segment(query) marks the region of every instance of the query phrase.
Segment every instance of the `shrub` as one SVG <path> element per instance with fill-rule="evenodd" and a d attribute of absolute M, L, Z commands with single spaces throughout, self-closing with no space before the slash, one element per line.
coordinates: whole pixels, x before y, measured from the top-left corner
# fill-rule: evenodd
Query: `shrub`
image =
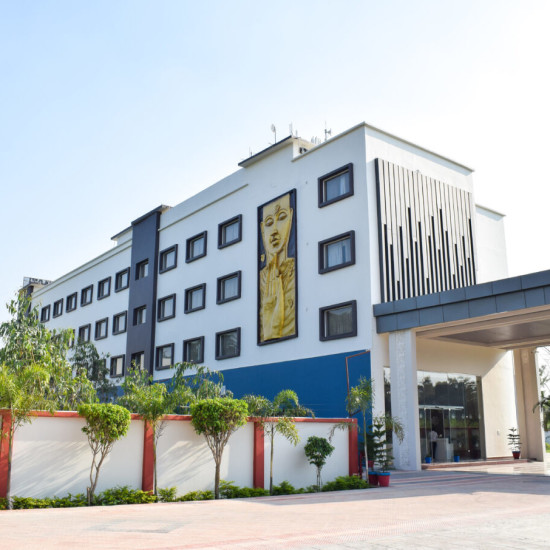
<path fill-rule="evenodd" d="M 220 494 L 221 498 L 248 498 L 252 497 L 265 496 L 269 495 L 269 491 L 262 488 L 248 488 L 246 487 L 242 488 L 235 485 L 231 482 L 220 480 Z"/>
<path fill-rule="evenodd" d="M 94 504 L 104 506 L 123 504 L 143 504 L 156 502 L 157 498 L 150 492 L 140 490 L 136 489 L 132 489 L 128 486 L 119 486 L 107 490 L 99 494 L 94 500 Z"/>
<path fill-rule="evenodd" d="M 176 493 L 177 490 L 176 487 L 171 487 L 169 488 L 158 488 L 158 501 L 161 502 L 175 502 L 177 498 Z"/>
<path fill-rule="evenodd" d="M 214 493 L 211 491 L 192 491 L 182 496 L 177 498 L 176 501 L 180 502 L 189 501 L 214 500 Z"/>
<path fill-rule="evenodd" d="M 295 494 L 300 490 L 296 490 L 292 484 L 285 480 L 278 485 L 273 486 L 273 495 L 288 495 Z"/>
<path fill-rule="evenodd" d="M 369 484 L 364 480 L 356 476 L 338 476 L 335 480 L 325 483 L 323 487 L 322 486 L 322 491 L 339 491 L 343 490 L 364 489 L 369 487 Z"/>

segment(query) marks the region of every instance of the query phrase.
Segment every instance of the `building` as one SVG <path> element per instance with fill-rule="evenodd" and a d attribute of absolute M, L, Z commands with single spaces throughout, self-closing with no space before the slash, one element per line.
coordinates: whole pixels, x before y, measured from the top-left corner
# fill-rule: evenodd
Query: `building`
<path fill-rule="evenodd" d="M 133 362 L 152 374 L 157 382 L 168 379 L 173 373 L 172 365 L 181 361 L 203 363 L 223 372 L 226 384 L 237 396 L 252 392 L 272 397 L 280 389 L 295 388 L 302 402 L 324 417 L 344 416 L 347 385 L 357 383 L 359 376 L 373 377 L 377 413 L 389 407 L 405 421 L 407 436 L 396 452 L 396 465 L 403 468 L 419 468 L 423 455 L 430 454 L 429 431 L 436 430 L 439 459 L 507 456 L 506 431 L 519 423 L 515 403 L 513 348 L 444 333 L 450 321 L 463 325 L 475 319 L 475 305 L 481 315 L 492 315 L 502 311 L 486 311 L 475 300 L 498 301 L 499 285 L 475 299 L 471 309 L 465 301 L 475 291 L 490 288 L 480 283 L 504 279 L 507 276 L 503 215 L 475 204 L 471 169 L 416 145 L 362 123 L 321 144 L 313 144 L 292 135 L 239 163 L 239 170 L 175 207 L 158 206 L 113 237 L 116 247 L 32 293 L 33 303 L 41 306 L 41 319 L 49 328 L 73 328 L 78 338 L 93 341 L 100 352 L 110 353 L 111 378 L 120 381 Z M 519 427 L 536 441 L 536 424 Z M 525 416 L 528 404 L 518 404 Z M 532 369 L 524 376 L 532 383 Z M 538 280 L 542 289 L 550 280 Z"/>

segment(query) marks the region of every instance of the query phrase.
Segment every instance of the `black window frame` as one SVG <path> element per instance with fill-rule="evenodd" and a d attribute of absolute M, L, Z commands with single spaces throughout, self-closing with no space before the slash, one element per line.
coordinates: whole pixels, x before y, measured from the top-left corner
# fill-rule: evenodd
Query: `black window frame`
<path fill-rule="evenodd" d="M 138 307 L 134 308 L 133 313 L 133 325 L 135 326 L 139 326 L 143 325 L 147 323 L 147 305 L 143 305 Z M 139 314 L 140 311 L 145 311 L 145 319 L 144 321 L 139 323 L 137 322 Z"/>
<path fill-rule="evenodd" d="M 109 333 L 108 330 L 108 323 L 109 319 L 110 318 L 106 317 L 95 322 L 94 340 L 101 340 L 107 338 Z M 105 325 L 105 335 L 103 336 L 98 336 L 99 329 L 102 323 L 106 324 Z"/>
<path fill-rule="evenodd" d="M 78 329 L 77 338 L 78 342 L 90 342 L 91 340 L 91 325 L 89 322 L 88 324 L 80 326 Z M 83 329 L 87 330 L 88 334 L 88 338 L 84 339 L 80 337 L 80 334 Z"/>
<path fill-rule="evenodd" d="M 53 304 L 52 315 L 53 318 L 56 318 L 62 315 L 63 313 L 64 304 L 64 300 L 62 299 L 58 299 L 60 300 L 56 300 Z"/>
<path fill-rule="evenodd" d="M 241 288 L 242 272 L 243 271 L 239 270 L 232 273 L 217 278 L 217 287 L 216 304 L 220 305 L 231 301 L 236 300 L 241 298 Z M 237 295 L 229 298 L 221 298 L 222 292 L 221 292 L 224 281 L 235 277 L 237 277 L 238 283 L 238 291 Z"/>
<path fill-rule="evenodd" d="M 125 370 L 125 356 L 123 355 L 117 355 L 119 356 L 115 356 L 111 357 L 110 368 L 110 377 L 113 378 L 120 378 L 124 376 Z M 116 374 L 116 373 L 113 368 L 113 367 L 117 360 L 118 360 L 121 359 L 122 361 L 122 367 L 121 372 L 120 374 Z"/>
<path fill-rule="evenodd" d="M 199 337 L 191 338 L 183 341 L 183 361 L 188 363 L 195 364 L 201 364 L 204 362 L 205 340 L 204 335 Z M 187 351 L 190 343 L 197 342 L 195 341 L 200 341 L 200 353 L 198 361 L 193 361 L 189 360 Z"/>
<path fill-rule="evenodd" d="M 207 254 L 207 230 L 197 234 L 191 237 L 186 240 L 186 260 L 185 258 L 186 263 L 192 262 L 206 256 Z M 191 246 L 193 242 L 200 238 L 204 238 L 204 251 L 202 254 L 195 256 L 191 256 Z"/>
<path fill-rule="evenodd" d="M 160 322 L 171 319 L 175 318 L 176 314 L 176 293 L 169 295 L 158 299 L 157 304 L 157 321 Z M 163 312 L 164 304 L 169 300 L 173 300 L 173 311 L 171 315 L 167 316 L 162 314 Z"/>
<path fill-rule="evenodd" d="M 115 274 L 115 290 L 114 288 L 115 293 L 126 289 L 129 288 L 130 280 L 130 267 L 128 267 L 120 271 Z M 124 286 L 120 286 L 119 283 L 119 279 L 125 274 L 127 274 L 126 285 Z"/>
<path fill-rule="evenodd" d="M 80 306 L 83 307 L 89 305 L 93 302 L 93 284 L 89 285 L 81 290 L 80 302 Z M 89 297 L 90 297 L 89 301 L 84 301 L 85 296 L 89 291 Z"/>
<path fill-rule="evenodd" d="M 177 268 L 178 249 L 178 245 L 176 244 L 159 252 L 159 274 L 164 273 L 173 269 Z M 167 267 L 163 267 L 164 260 L 170 252 L 174 252 L 174 264 Z"/>
<path fill-rule="evenodd" d="M 237 243 L 242 240 L 242 213 L 236 216 L 218 224 L 218 249 L 222 249 Z M 227 226 L 231 225 L 236 222 L 238 222 L 238 237 L 232 241 L 224 242 L 223 235 L 224 237 L 224 230 Z"/>
<path fill-rule="evenodd" d="M 318 270 L 319 274 L 323 274 L 350 266 L 355 264 L 356 260 L 355 249 L 355 231 L 352 230 L 324 240 L 318 243 Z M 334 266 L 328 267 L 325 266 L 325 248 L 329 245 L 350 238 L 350 251 L 351 259 L 348 261 Z"/>
<path fill-rule="evenodd" d="M 101 300 L 110 296 L 111 292 L 111 278 L 110 276 L 100 280 L 97 284 L 97 300 Z M 102 294 L 101 291 L 104 287 L 106 283 L 107 285 L 107 292 Z"/>
<path fill-rule="evenodd" d="M 318 178 L 318 207 L 321 208 L 329 205 L 354 195 L 353 163 L 349 163 Z M 349 172 L 349 191 L 343 194 L 329 200 L 325 200 L 326 192 L 325 184 L 330 180 L 344 173 Z"/>
<path fill-rule="evenodd" d="M 40 322 L 43 323 L 49 322 L 51 317 L 51 307 L 52 306 L 48 305 L 41 308 L 40 318 Z"/>
<path fill-rule="evenodd" d="M 184 298 L 184 313 L 186 314 L 194 312 L 205 309 L 206 305 L 206 283 L 201 283 L 203 284 L 196 285 L 192 287 L 185 289 Z M 203 296 L 202 305 L 198 307 L 192 308 L 188 308 L 189 297 L 192 292 L 197 290 L 202 288 Z"/>
<path fill-rule="evenodd" d="M 241 327 L 234 328 L 222 331 L 216 333 L 215 340 L 215 360 L 223 360 L 241 356 Z M 237 350 L 236 354 L 232 355 L 221 355 L 220 351 L 220 347 L 221 336 L 228 334 L 236 331 L 237 337 Z"/>
<path fill-rule="evenodd" d="M 156 347 L 155 358 L 155 370 L 159 371 L 160 370 L 166 370 L 174 367 L 174 343 L 169 344 L 162 345 Z M 170 348 L 171 357 L 171 361 L 169 366 L 160 366 L 160 358 L 162 350 L 167 348 Z"/>
<path fill-rule="evenodd" d="M 144 350 L 139 352 L 135 352 L 131 354 L 130 362 L 129 366 L 129 370 L 135 370 L 135 368 L 131 364 L 135 362 L 135 358 L 138 356 L 142 357 L 143 361 L 143 367 L 138 369 L 140 371 L 147 372 L 145 361 L 145 354 Z"/>
<path fill-rule="evenodd" d="M 319 308 L 319 335 L 320 341 L 327 341 L 358 336 L 357 335 L 357 300 L 350 300 L 352 301 L 343 302 Z M 345 307 L 352 307 L 352 330 L 346 333 L 335 335 L 326 335 L 325 316 L 327 311 L 344 308 Z"/>
<path fill-rule="evenodd" d="M 145 259 L 138 262 L 136 263 L 135 268 L 135 279 L 136 281 L 144 279 L 148 277 L 149 275 L 149 259 Z M 140 275 L 141 272 L 144 265 L 147 269 L 147 273 L 144 275 Z"/>
<path fill-rule="evenodd" d="M 65 312 L 68 313 L 73 311 L 77 309 L 78 301 L 78 294 L 79 293 L 75 292 L 66 297 L 65 306 Z M 71 303 L 74 304 L 74 307 L 70 307 Z"/>
<path fill-rule="evenodd" d="M 128 318 L 127 311 L 123 311 L 121 312 L 113 315 L 112 328 L 112 334 L 115 335 L 122 334 L 126 332 L 127 332 L 128 322 Z M 125 326 L 124 330 L 117 329 L 117 325 L 119 325 L 118 321 L 116 320 L 120 318 L 124 318 L 125 320 Z"/>

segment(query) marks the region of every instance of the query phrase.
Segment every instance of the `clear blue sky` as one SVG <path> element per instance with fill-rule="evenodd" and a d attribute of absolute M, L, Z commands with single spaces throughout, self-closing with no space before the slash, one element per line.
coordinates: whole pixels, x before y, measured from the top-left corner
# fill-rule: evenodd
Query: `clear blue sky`
<path fill-rule="evenodd" d="M 363 120 L 475 168 L 476 202 L 506 213 L 510 275 L 550 268 L 550 252 L 547 242 L 550 187 L 548 164 L 550 141 L 549 2 L 492 0 L 314 1 L 233 1 L 138 0 L 80 1 L 0 0 L 0 305 L 9 301 L 26 276 L 54 279 L 113 246 L 109 238 L 145 212 L 162 203 L 174 205 L 237 169 L 237 162 L 269 145 L 271 123 L 277 125 L 279 138 L 287 134 L 291 121 L 302 137 L 323 136 L 325 121 L 335 134 Z M 8 316 L 2 307 L 0 321 Z"/>

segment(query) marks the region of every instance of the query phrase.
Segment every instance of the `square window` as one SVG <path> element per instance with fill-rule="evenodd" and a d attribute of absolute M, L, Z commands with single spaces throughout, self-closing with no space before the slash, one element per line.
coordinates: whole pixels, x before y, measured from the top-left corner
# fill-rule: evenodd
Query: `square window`
<path fill-rule="evenodd" d="M 125 289 L 129 287 L 129 280 L 130 268 L 127 268 L 115 274 L 115 293 Z"/>
<path fill-rule="evenodd" d="M 351 231 L 320 242 L 318 245 L 319 251 L 319 273 L 321 274 L 355 264 L 355 232 Z"/>
<path fill-rule="evenodd" d="M 130 367 L 133 371 L 133 369 L 137 369 L 140 371 L 144 371 L 145 369 L 145 356 L 144 352 L 136 352 L 131 355 L 131 365 Z"/>
<path fill-rule="evenodd" d="M 140 306 L 142 307 L 135 308 L 134 311 L 134 325 L 141 325 L 146 323 L 146 306 Z"/>
<path fill-rule="evenodd" d="M 93 298 L 93 285 L 91 285 L 81 290 L 81 306 L 83 306 L 87 305 L 91 303 Z"/>
<path fill-rule="evenodd" d="M 206 283 L 185 290 L 185 303 L 184 312 L 189 313 L 206 308 L 205 307 L 205 297 Z"/>
<path fill-rule="evenodd" d="M 160 370 L 165 369 L 172 367 L 173 363 L 174 349 L 174 344 L 170 344 L 162 346 L 156 348 L 156 370 Z"/>
<path fill-rule="evenodd" d="M 70 312 L 76 309 L 77 305 L 77 294 L 76 292 L 72 294 L 66 297 L 66 312 Z"/>
<path fill-rule="evenodd" d="M 105 339 L 108 335 L 108 318 L 106 318 L 96 322 L 95 327 L 95 340 Z"/>
<path fill-rule="evenodd" d="M 120 313 L 113 316 L 113 335 L 120 334 L 126 332 L 127 328 L 127 312 L 125 311 Z"/>
<path fill-rule="evenodd" d="M 186 240 L 186 262 L 188 263 L 198 259 L 202 257 L 206 256 L 207 248 L 207 232 L 205 231 L 191 238 Z"/>
<path fill-rule="evenodd" d="M 49 305 L 42 308 L 41 311 L 40 319 L 42 323 L 48 322 L 50 319 L 50 305 Z"/>
<path fill-rule="evenodd" d="M 183 343 L 183 358 L 184 362 L 190 363 L 201 364 L 204 360 L 204 337 L 192 338 L 194 339 L 185 340 Z"/>
<path fill-rule="evenodd" d="M 114 378 L 115 377 L 120 377 L 124 375 L 124 355 L 113 357 L 112 356 L 110 366 L 110 376 Z"/>
<path fill-rule="evenodd" d="M 353 195 L 354 194 L 353 181 L 353 165 L 351 163 L 323 176 L 318 179 L 318 205 L 320 208 Z"/>
<path fill-rule="evenodd" d="M 219 360 L 240 356 L 240 338 L 241 328 L 236 328 L 225 331 L 216 333 L 216 359 Z"/>
<path fill-rule="evenodd" d="M 322 341 L 355 336 L 357 335 L 357 320 L 356 301 L 354 300 L 349 302 L 337 304 L 319 309 L 320 317 L 320 340 Z"/>
<path fill-rule="evenodd" d="M 63 298 L 59 300 L 55 301 L 53 305 L 53 316 L 54 318 L 62 315 L 63 311 Z"/>
<path fill-rule="evenodd" d="M 241 270 L 217 279 L 217 304 L 221 304 L 233 300 L 241 298 Z"/>
<path fill-rule="evenodd" d="M 78 332 L 78 340 L 81 342 L 89 342 L 90 340 L 91 330 L 91 326 L 92 325 L 89 324 L 79 327 Z"/>
<path fill-rule="evenodd" d="M 242 215 L 239 215 L 218 225 L 218 249 L 223 248 L 241 241 L 242 239 Z"/>
<path fill-rule="evenodd" d="M 139 280 L 147 277 L 148 275 L 148 267 L 149 263 L 147 259 L 136 264 L 136 280 Z"/>
<path fill-rule="evenodd" d="M 176 307 L 176 295 L 174 294 L 169 296 L 162 298 L 158 300 L 158 321 L 162 321 L 173 318 L 175 317 Z"/>
<path fill-rule="evenodd" d="M 109 277 L 100 281 L 99 280 L 98 287 L 98 297 L 97 295 L 98 300 L 108 297 L 110 295 L 111 287 L 111 277 Z"/>
<path fill-rule="evenodd" d="M 159 267 L 159 273 L 165 272 L 175 268 L 177 265 L 177 244 L 171 247 L 160 252 Z"/>

